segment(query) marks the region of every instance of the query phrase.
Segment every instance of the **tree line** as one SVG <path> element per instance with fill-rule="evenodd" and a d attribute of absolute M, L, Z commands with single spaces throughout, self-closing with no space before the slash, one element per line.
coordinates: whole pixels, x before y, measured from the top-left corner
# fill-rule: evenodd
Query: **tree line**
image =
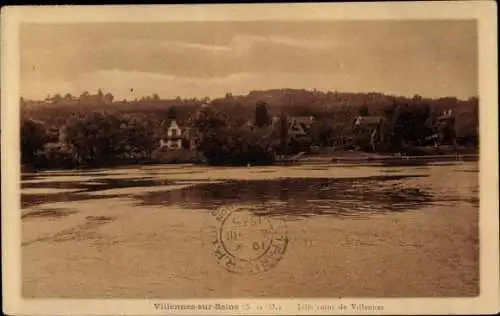
<path fill-rule="evenodd" d="M 277 153 L 294 153 L 287 140 L 287 119 L 296 116 L 311 116 L 316 119 L 306 140 L 308 144 L 322 147 L 338 145 L 341 138 L 368 150 L 368 135 L 354 135 L 353 121 L 357 115 L 385 117 L 381 130 L 385 143 L 381 151 L 396 151 L 408 145 L 426 145 L 426 139 L 436 133 L 436 120 L 444 110 L 453 109 L 456 118 L 454 130 L 449 132 L 445 140 L 456 137 L 461 145 L 477 145 L 478 135 L 478 99 L 458 100 L 454 98 L 427 99 L 416 96 L 412 98 L 390 97 L 378 94 L 352 95 L 355 105 L 324 103 L 328 100 L 345 100 L 345 95 L 302 90 L 273 91 L 252 92 L 245 96 L 233 96 L 229 94 L 220 99 L 187 99 L 155 100 L 147 99 L 135 102 L 125 102 L 114 101 L 105 105 L 88 100 L 76 107 L 59 99 L 57 104 L 43 102 L 35 103 L 21 100 L 21 147 L 23 164 L 39 167 L 58 167 L 99 166 L 154 161 L 160 138 L 167 134 L 161 124 L 164 120 L 176 118 L 182 125 L 190 128 L 192 135 L 196 135 L 197 147 L 210 164 L 250 164 L 272 163 Z M 279 124 L 271 125 L 272 117 L 280 117 Z M 101 93 L 96 94 L 103 98 L 107 94 Z M 210 107 L 201 106 L 210 101 Z"/>
<path fill-rule="evenodd" d="M 144 162 L 152 159 L 153 152 L 157 148 L 160 135 L 154 123 L 145 116 L 139 114 L 90 112 L 75 114 L 69 117 L 65 124 L 58 129 L 50 129 L 44 122 L 30 118 L 23 118 L 21 125 L 21 141 L 22 163 L 40 168 L 73 168 L 81 166 L 108 166 L 123 163 L 135 163 Z"/>

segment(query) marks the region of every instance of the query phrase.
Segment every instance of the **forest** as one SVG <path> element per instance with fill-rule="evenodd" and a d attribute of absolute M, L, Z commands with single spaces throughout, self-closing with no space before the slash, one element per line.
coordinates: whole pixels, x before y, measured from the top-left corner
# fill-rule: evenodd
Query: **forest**
<path fill-rule="evenodd" d="M 197 148 L 211 164 L 272 163 L 274 154 L 293 151 L 283 141 L 283 126 L 270 128 L 270 117 L 289 118 L 299 116 L 313 117 L 315 121 L 309 134 L 308 144 L 320 147 L 334 146 L 336 138 L 350 139 L 354 142 L 364 142 L 353 135 L 353 121 L 358 115 L 384 117 L 388 123 L 383 127 L 387 143 L 381 151 L 398 151 L 404 146 L 415 145 L 424 146 L 428 137 L 436 132 L 434 127 L 436 119 L 445 111 L 452 110 L 455 122 L 451 137 L 461 146 L 477 147 L 479 126 L 478 97 L 462 100 L 452 97 L 433 99 L 416 95 L 410 98 L 376 93 L 350 93 L 310 90 L 283 89 L 279 90 L 253 91 L 245 95 L 234 96 L 229 93 L 220 98 L 163 99 L 156 94 L 135 100 L 114 100 L 112 93 L 103 93 L 100 89 L 94 96 L 87 91 L 76 97 L 69 94 L 49 96 L 43 101 L 21 99 L 21 148 L 23 165 L 39 168 L 73 168 L 89 166 L 111 166 L 121 164 L 160 162 L 156 154 L 160 140 L 166 133 L 163 123 L 167 120 L 174 119 L 197 135 Z M 202 104 L 210 104 L 205 109 Z M 255 128 L 248 129 L 249 124 Z"/>

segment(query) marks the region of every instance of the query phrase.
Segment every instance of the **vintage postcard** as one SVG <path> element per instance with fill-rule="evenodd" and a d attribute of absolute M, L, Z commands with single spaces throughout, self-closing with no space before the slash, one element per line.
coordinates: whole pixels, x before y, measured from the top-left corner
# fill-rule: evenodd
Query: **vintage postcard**
<path fill-rule="evenodd" d="M 197 315 L 268 314 L 296 315 L 453 314 L 497 313 L 499 309 L 498 118 L 496 3 L 483 1 L 437 2 L 318 4 L 247 4 L 235 5 L 4 7 L 1 13 L 2 250 L 3 312 L 14 315 Z"/>

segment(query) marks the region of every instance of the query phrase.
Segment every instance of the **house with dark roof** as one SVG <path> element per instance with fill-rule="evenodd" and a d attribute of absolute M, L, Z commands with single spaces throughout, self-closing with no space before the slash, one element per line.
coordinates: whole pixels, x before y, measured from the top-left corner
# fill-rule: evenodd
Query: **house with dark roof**
<path fill-rule="evenodd" d="M 288 133 L 292 140 L 299 140 L 305 137 L 309 136 L 311 128 L 314 123 L 315 122 L 314 117 L 310 116 L 311 117 L 291 117 L 289 123 L 289 129 Z"/>
<path fill-rule="evenodd" d="M 366 141 L 368 141 L 374 151 L 380 148 L 381 145 L 383 145 L 384 141 L 382 126 L 384 122 L 384 118 L 381 116 L 359 116 L 354 119 L 353 126 L 353 130 L 355 137 L 359 137 L 366 134 Z"/>
<path fill-rule="evenodd" d="M 314 117 L 310 116 L 302 116 L 298 117 L 287 117 L 288 125 L 288 134 L 291 140 L 298 140 L 304 137 L 309 136 L 311 129 L 315 121 Z M 274 116 L 271 120 L 271 126 L 275 129 L 280 126 L 280 116 Z"/>
<path fill-rule="evenodd" d="M 283 135 L 281 131 L 282 128 L 281 123 L 281 118 L 278 116 L 276 116 L 271 119 L 271 127 L 275 134 L 279 138 L 279 142 L 283 143 L 285 141 L 288 152 L 310 152 L 312 143 L 311 131 L 312 127 L 315 122 L 315 118 L 310 116 L 288 117 L 286 119 L 288 128 L 287 129 L 287 140 L 282 139 Z"/>
<path fill-rule="evenodd" d="M 353 125 L 354 128 L 372 127 L 379 126 L 384 118 L 381 116 L 359 116 L 355 118 Z"/>

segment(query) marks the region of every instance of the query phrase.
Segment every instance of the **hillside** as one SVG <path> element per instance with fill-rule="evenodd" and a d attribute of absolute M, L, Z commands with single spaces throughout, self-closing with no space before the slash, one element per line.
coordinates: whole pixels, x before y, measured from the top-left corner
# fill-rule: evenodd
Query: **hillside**
<path fill-rule="evenodd" d="M 276 89 L 272 90 L 252 91 L 245 95 L 229 95 L 211 100 L 212 106 L 227 113 L 232 119 L 245 121 L 253 118 L 256 103 L 262 102 L 267 103 L 270 115 L 278 115 L 282 112 L 288 115 L 299 116 L 313 116 L 318 119 L 331 120 L 341 125 L 348 125 L 357 114 L 360 107 L 366 106 L 370 115 L 383 115 L 387 109 L 396 105 L 405 106 L 429 107 L 431 115 L 438 116 L 445 110 L 451 109 L 455 113 L 459 133 L 469 133 L 478 127 L 478 98 L 474 97 L 464 101 L 453 97 L 448 97 L 436 99 L 424 98 L 416 95 L 412 98 L 388 95 L 380 93 L 356 93 L 293 89 Z M 161 120 L 167 118 L 170 109 L 175 107 L 175 113 L 179 120 L 183 121 L 203 103 L 209 99 L 164 99 L 147 97 L 134 101 L 110 101 L 97 100 L 87 94 L 86 99 L 72 98 L 67 99 L 59 97 L 48 101 L 36 101 L 22 100 L 22 111 L 23 115 L 47 122 L 49 125 L 56 126 L 63 124 L 72 113 L 94 111 L 140 113 L 154 120 Z"/>

